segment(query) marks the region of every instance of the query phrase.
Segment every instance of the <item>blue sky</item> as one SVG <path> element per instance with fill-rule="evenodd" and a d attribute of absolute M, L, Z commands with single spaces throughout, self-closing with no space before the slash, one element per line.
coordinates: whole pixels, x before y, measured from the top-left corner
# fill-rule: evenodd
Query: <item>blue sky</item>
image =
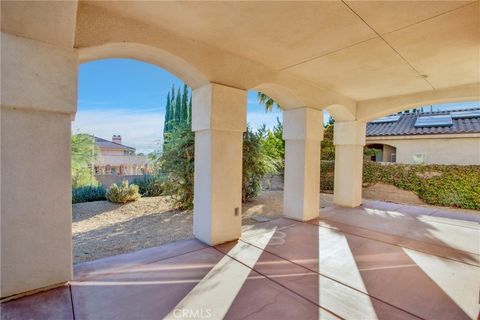
<path fill-rule="evenodd" d="M 182 81 L 166 71 L 156 66 L 138 61 L 125 59 L 110 59 L 90 62 L 79 66 L 78 92 L 78 110 L 72 128 L 74 133 L 82 132 L 92 134 L 109 140 L 113 134 L 120 134 L 124 144 L 137 148 L 137 152 L 148 153 L 158 147 L 162 141 L 163 124 L 166 96 L 172 85 L 178 87 L 184 85 Z M 253 128 L 257 128 L 263 124 L 272 127 L 276 124 L 277 118 L 281 119 L 281 111 L 277 109 L 270 113 L 266 113 L 263 106 L 259 105 L 254 91 L 248 91 L 247 120 Z M 479 106 L 479 102 L 461 103 L 438 105 L 433 109 L 454 109 L 452 108 Z"/>

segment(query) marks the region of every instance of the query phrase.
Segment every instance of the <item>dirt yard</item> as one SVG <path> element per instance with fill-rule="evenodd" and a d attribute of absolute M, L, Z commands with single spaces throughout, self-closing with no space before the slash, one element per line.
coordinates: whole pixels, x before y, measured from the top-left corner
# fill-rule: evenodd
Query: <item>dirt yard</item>
<path fill-rule="evenodd" d="M 167 197 L 152 197 L 150 198 L 142 198 L 138 201 L 123 205 L 115 204 L 105 201 L 75 204 L 73 206 L 73 255 L 74 263 L 78 263 L 159 245 L 173 241 L 192 238 L 192 211 L 171 210 Z M 277 218 L 282 215 L 283 191 L 266 191 L 257 199 L 243 205 L 243 225 L 246 226 L 260 222 Z M 322 194 L 321 199 L 321 206 L 325 207 L 331 204 L 332 195 Z"/>

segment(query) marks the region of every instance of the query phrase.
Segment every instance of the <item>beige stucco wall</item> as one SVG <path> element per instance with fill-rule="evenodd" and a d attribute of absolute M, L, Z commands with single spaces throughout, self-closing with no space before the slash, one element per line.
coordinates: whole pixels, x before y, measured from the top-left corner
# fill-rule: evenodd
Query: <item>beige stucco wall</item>
<path fill-rule="evenodd" d="M 76 111 L 77 67 L 77 54 L 75 50 L 56 46 L 39 41 L 2 33 L 1 60 L 1 232 L 1 298 L 32 290 L 65 282 L 71 279 L 72 272 L 71 221 L 71 173 L 70 169 L 71 149 L 70 142 L 72 114 Z"/>
<path fill-rule="evenodd" d="M 75 50 L 71 49 L 58 47 L 35 40 L 28 39 L 1 32 L 1 94 L 1 106 L 6 106 L 25 109 L 69 113 L 76 113 L 77 78 L 78 56 Z"/>
<path fill-rule="evenodd" d="M 70 147 L 70 116 L 66 114 L 2 108 L 1 113 L 1 248 L 1 296 L 5 297 L 10 295 L 71 280 L 71 208 Z"/>
<path fill-rule="evenodd" d="M 371 138 L 367 138 L 367 144 L 379 143 L 380 144 L 387 144 L 397 148 L 396 153 L 397 163 L 405 163 L 410 164 L 414 163 L 413 158 L 414 154 L 425 154 L 427 164 L 447 164 L 470 165 L 480 165 L 480 134 L 474 134 L 472 135 L 441 136 L 437 135 L 436 136 L 414 137 L 400 137 L 377 139 Z"/>

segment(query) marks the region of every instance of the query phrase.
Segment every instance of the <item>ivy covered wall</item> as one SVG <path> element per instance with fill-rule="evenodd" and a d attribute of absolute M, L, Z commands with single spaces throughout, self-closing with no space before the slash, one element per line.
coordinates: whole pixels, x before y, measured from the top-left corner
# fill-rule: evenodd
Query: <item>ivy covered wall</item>
<path fill-rule="evenodd" d="M 368 161 L 365 161 L 363 168 L 363 182 L 365 187 L 377 183 L 391 184 L 401 189 L 414 192 L 427 204 L 434 205 L 480 210 L 480 166 L 435 165 L 382 164 Z M 321 191 L 333 192 L 334 183 L 334 161 L 322 161 L 321 170 Z"/>

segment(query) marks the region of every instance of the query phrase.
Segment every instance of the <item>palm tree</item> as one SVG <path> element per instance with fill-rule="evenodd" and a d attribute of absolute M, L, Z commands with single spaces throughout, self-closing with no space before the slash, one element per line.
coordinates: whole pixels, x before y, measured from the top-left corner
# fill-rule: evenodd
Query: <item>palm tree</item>
<path fill-rule="evenodd" d="M 273 109 L 274 104 L 277 108 L 280 108 L 280 106 L 271 98 L 265 94 L 261 92 L 258 92 L 257 95 L 258 100 L 260 104 L 264 105 L 267 112 L 271 112 Z"/>

